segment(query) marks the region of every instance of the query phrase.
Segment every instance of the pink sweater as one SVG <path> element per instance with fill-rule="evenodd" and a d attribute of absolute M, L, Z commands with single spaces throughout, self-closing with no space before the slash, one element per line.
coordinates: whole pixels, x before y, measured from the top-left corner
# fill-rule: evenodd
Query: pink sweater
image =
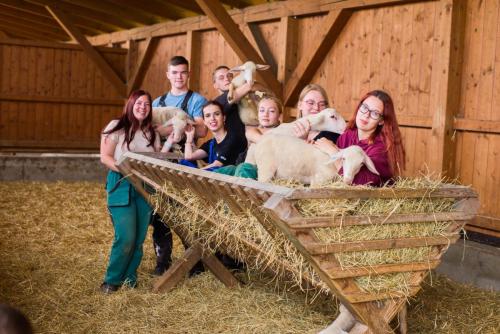
<path fill-rule="evenodd" d="M 372 160 L 377 170 L 380 174 L 380 176 L 369 171 L 366 166 L 363 166 L 353 180 L 353 184 L 358 185 L 362 185 L 369 184 L 375 186 L 381 186 L 393 177 L 389 163 L 386 147 L 381 134 L 376 136 L 373 144 L 368 144 L 368 140 L 359 140 L 357 132 L 357 129 L 347 129 L 339 138 L 337 142 L 337 146 L 342 149 L 354 145 L 360 146 Z M 342 168 L 339 173 L 343 174 Z"/>

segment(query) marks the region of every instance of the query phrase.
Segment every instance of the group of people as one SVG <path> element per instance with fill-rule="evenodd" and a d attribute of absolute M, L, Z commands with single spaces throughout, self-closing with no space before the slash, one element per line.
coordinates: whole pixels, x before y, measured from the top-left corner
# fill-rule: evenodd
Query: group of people
<path fill-rule="evenodd" d="M 258 172 L 255 167 L 243 162 L 248 146 L 258 142 L 266 132 L 279 125 L 283 110 L 282 102 L 272 94 L 265 94 L 258 104 L 258 114 L 259 126 L 246 128 L 239 118 L 236 102 L 252 90 L 253 82 L 248 82 L 234 91 L 232 103 L 228 102 L 227 95 L 233 74 L 227 66 L 218 66 L 213 73 L 213 85 L 221 95 L 208 102 L 203 96 L 188 89 L 189 63 L 183 56 L 175 56 L 168 62 L 167 75 L 171 88 L 169 92 L 153 100 L 148 92 L 139 89 L 131 93 L 119 119 L 111 121 L 103 131 L 101 139 L 101 162 L 109 168 L 106 186 L 108 197 L 107 203 L 115 233 L 108 266 L 101 289 L 105 293 L 115 292 L 123 285 L 135 287 L 137 283 L 137 270 L 143 254 L 143 245 L 149 224 L 153 225 L 153 241 L 158 261 L 154 273 L 160 275 L 170 266 L 172 249 L 172 236 L 169 228 L 153 210 L 145 200 L 119 171 L 115 164 L 124 152 L 168 152 L 175 142 L 171 127 L 163 126 L 154 127 L 152 123 L 152 107 L 169 106 L 182 108 L 193 120 L 195 125 L 188 125 L 185 132 L 184 151 L 184 164 L 195 166 L 194 160 L 205 160 L 204 169 L 237 176 L 256 178 Z M 379 174 L 378 175 L 363 167 L 354 178 L 353 184 L 369 184 L 378 187 L 389 182 L 404 169 L 405 154 L 392 100 L 388 94 L 380 90 L 373 90 L 362 97 L 348 122 L 344 134 L 338 134 L 326 131 L 313 131 L 307 121 L 295 121 L 294 134 L 329 155 L 352 145 L 359 145 L 372 160 Z M 317 113 L 330 106 L 327 94 L 319 84 L 308 84 L 300 93 L 297 109 L 297 118 Z M 198 147 L 195 139 L 205 137 L 209 130 L 212 138 Z M 342 163 L 337 161 L 335 166 L 342 176 Z M 194 272 L 200 272 L 199 263 Z"/>

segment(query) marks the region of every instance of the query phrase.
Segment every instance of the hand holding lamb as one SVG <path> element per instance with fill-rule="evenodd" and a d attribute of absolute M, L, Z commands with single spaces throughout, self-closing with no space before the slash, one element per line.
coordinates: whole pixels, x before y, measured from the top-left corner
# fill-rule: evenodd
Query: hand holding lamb
<path fill-rule="evenodd" d="M 333 161 L 341 158 L 343 170 L 343 179 L 345 183 L 351 184 L 355 176 L 364 163 L 373 173 L 378 174 L 372 161 L 359 146 L 353 146 L 340 150 L 335 156 L 331 157 L 314 146 L 307 143 L 303 140 L 292 136 L 273 134 L 266 134 L 260 141 L 249 148 L 245 162 L 257 165 L 258 173 L 258 181 L 265 182 L 269 182 L 272 178 L 285 179 L 292 179 L 305 184 L 318 185 L 328 182 L 339 176 L 337 167 Z"/>
<path fill-rule="evenodd" d="M 328 131 L 342 134 L 346 127 L 346 123 L 343 117 L 333 108 L 327 108 L 318 113 L 305 116 L 290 123 L 283 123 L 274 129 L 268 132 L 268 134 L 278 134 L 282 135 L 295 136 L 296 133 L 295 128 L 298 124 L 309 131 Z"/>
<path fill-rule="evenodd" d="M 158 128 L 165 128 L 172 125 L 173 139 L 173 143 L 178 143 L 182 138 L 184 134 L 185 129 L 188 124 L 194 124 L 194 121 L 191 120 L 188 115 L 185 111 L 179 108 L 175 107 L 154 107 L 152 110 L 152 125 Z"/>
<path fill-rule="evenodd" d="M 256 64 L 248 60 L 247 62 L 230 70 L 232 72 L 239 72 L 239 74 L 233 78 L 229 87 L 228 98 L 228 103 L 234 103 L 234 90 L 246 84 L 253 88 L 255 73 L 258 70 L 264 70 L 269 68 L 269 65 L 264 65 Z M 258 125 L 257 108 L 258 102 L 262 96 L 259 97 L 259 92 L 255 92 L 250 91 L 238 101 L 239 115 L 242 122 L 246 125 Z"/>

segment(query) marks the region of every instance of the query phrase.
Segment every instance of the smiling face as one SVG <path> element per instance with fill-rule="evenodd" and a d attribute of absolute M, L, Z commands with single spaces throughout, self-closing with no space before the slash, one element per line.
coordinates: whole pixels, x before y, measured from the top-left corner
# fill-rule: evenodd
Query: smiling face
<path fill-rule="evenodd" d="M 233 78 L 233 73 L 229 72 L 229 69 L 223 68 L 219 68 L 214 74 L 213 78 L 214 84 L 214 88 L 221 92 L 224 92 L 229 90 L 229 85 L 231 81 Z"/>
<path fill-rule="evenodd" d="M 216 132 L 224 128 L 225 117 L 222 112 L 218 105 L 209 104 L 211 105 L 206 106 L 203 110 L 204 123 L 210 131 L 215 132 Z"/>
<path fill-rule="evenodd" d="M 383 125 L 383 119 L 384 105 L 382 101 L 378 98 L 374 96 L 370 96 L 366 98 L 360 106 L 356 115 L 356 126 L 360 135 L 360 139 L 364 139 L 372 133 L 374 132 L 378 125 Z"/>
<path fill-rule="evenodd" d="M 186 90 L 188 82 L 189 76 L 189 70 L 188 65 L 184 64 L 177 65 L 168 65 L 167 77 L 169 80 L 172 88 L 179 90 Z"/>
<path fill-rule="evenodd" d="M 151 111 L 151 102 L 148 97 L 147 95 L 141 95 L 135 102 L 133 106 L 133 114 L 134 116 L 139 122 L 140 123 L 147 118 L 148 115 Z"/>
<path fill-rule="evenodd" d="M 326 108 L 328 106 L 326 97 L 322 95 L 320 91 L 314 90 L 310 90 L 298 104 L 298 108 L 301 113 L 301 117 L 307 116 L 311 114 L 315 114 Z"/>
<path fill-rule="evenodd" d="M 277 126 L 279 123 L 280 111 L 278 106 L 274 100 L 264 98 L 260 101 L 258 111 L 258 115 L 259 125 L 265 128 Z"/>

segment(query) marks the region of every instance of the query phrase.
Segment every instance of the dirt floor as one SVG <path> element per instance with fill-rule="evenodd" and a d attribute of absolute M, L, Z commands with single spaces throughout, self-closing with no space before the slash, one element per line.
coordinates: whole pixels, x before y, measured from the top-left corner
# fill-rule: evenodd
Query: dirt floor
<path fill-rule="evenodd" d="M 250 279 L 248 284 L 236 289 L 227 289 L 208 272 L 186 281 L 168 294 L 155 294 L 150 291 L 154 277 L 149 274 L 154 266 L 151 238 L 147 239 L 144 250 L 145 256 L 140 268 L 138 289 L 123 289 L 114 295 L 103 295 L 98 289 L 103 277 L 113 236 L 112 226 L 106 212 L 104 185 L 95 183 L 40 183 L 2 182 L 0 186 L 0 302 L 6 302 L 19 308 L 29 317 L 38 333 L 316 333 L 333 321 L 334 309 L 329 298 L 319 297 L 310 305 L 301 292 L 276 293 L 274 286 L 265 284 L 257 279 Z M 500 295 L 451 282 L 445 278 L 433 276 L 410 304 L 408 324 L 410 333 L 500 333 Z M 176 239 L 175 256 L 180 256 L 182 248 Z"/>

